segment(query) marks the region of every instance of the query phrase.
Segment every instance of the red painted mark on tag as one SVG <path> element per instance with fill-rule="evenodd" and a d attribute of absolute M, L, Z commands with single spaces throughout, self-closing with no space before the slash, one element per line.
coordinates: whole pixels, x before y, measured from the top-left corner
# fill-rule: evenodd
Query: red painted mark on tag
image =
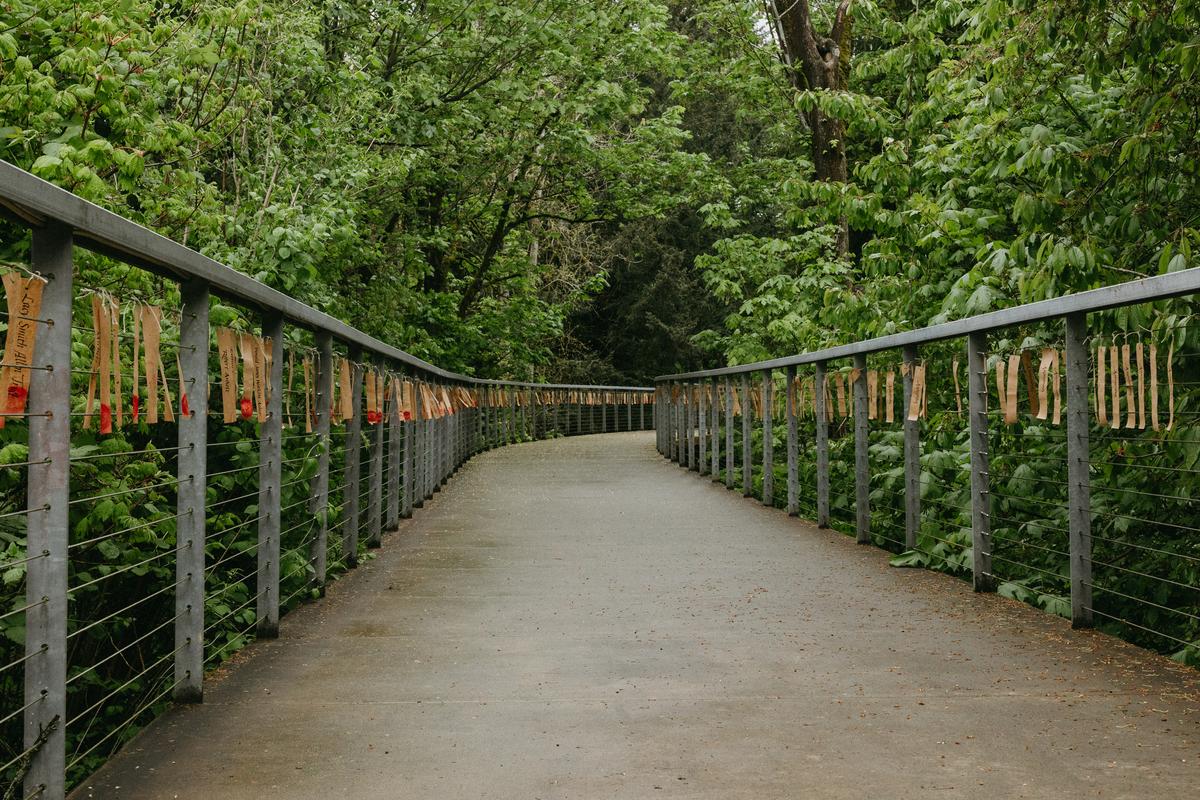
<path fill-rule="evenodd" d="M 138 394 L 133 394 L 131 399 L 132 411 L 132 418 L 134 423 L 139 422 L 140 412 L 140 398 Z"/>
<path fill-rule="evenodd" d="M 183 393 L 181 397 L 181 412 L 183 416 L 187 417 L 191 416 L 189 408 L 189 403 L 187 393 Z"/>
<path fill-rule="evenodd" d="M 367 412 L 367 419 L 370 424 L 376 424 L 380 421 L 381 417 L 380 413 L 377 411 L 371 410 Z"/>
<path fill-rule="evenodd" d="M 112 414 L 110 405 L 101 403 L 100 406 L 100 428 L 99 432 L 102 434 L 112 434 Z"/>
<path fill-rule="evenodd" d="M 241 398 L 241 413 L 243 419 L 250 419 L 253 410 L 251 398 L 246 397 Z"/>

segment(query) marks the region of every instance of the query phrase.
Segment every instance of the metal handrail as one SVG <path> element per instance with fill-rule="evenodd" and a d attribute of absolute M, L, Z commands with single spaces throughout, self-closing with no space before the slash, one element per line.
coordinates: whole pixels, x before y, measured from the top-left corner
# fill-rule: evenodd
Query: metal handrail
<path fill-rule="evenodd" d="M 0 160 L 0 205 L 16 222 L 35 228 L 53 221 L 70 227 L 77 245 L 179 282 L 201 280 L 213 294 L 260 310 L 279 312 L 287 322 L 315 331 L 326 331 L 338 340 L 405 365 L 428 376 L 457 383 L 522 388 L 615 391 L 653 391 L 653 387 L 617 385 L 542 383 L 477 378 L 443 369 L 369 335 L 332 316 L 303 303 L 247 275 L 67 191 L 9 163 Z"/>
<path fill-rule="evenodd" d="M 963 337 L 975 333 L 986 333 L 1018 325 L 1055 320 L 1073 314 L 1097 312 L 1137 303 L 1168 299 L 1200 292 L 1200 268 L 1191 268 L 1162 275 L 1150 277 L 998 310 L 921 328 L 795 355 L 728 367 L 657 376 L 656 381 L 673 381 L 712 377 L 721 377 L 828 361 Z"/>

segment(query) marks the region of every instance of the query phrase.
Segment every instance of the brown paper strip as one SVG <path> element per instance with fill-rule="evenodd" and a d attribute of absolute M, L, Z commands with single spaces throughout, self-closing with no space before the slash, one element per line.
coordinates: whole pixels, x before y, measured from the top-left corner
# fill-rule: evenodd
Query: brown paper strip
<path fill-rule="evenodd" d="M 878 372 L 875 370 L 867 370 L 868 417 L 870 421 L 878 418 L 878 405 L 877 401 L 878 397 Z"/>
<path fill-rule="evenodd" d="M 102 313 L 101 300 L 99 294 L 92 294 L 91 299 L 93 341 L 92 358 L 89 374 L 89 381 L 82 425 L 83 430 L 90 430 L 93 424 L 100 366 L 100 349 L 97 345 L 100 337 L 100 317 Z"/>
<path fill-rule="evenodd" d="M 956 407 L 956 414 L 962 415 L 962 407 L 961 392 L 959 374 L 959 359 L 955 357 L 952 361 L 952 371 L 955 395 Z"/>
<path fill-rule="evenodd" d="M 1136 361 L 1137 391 L 1137 428 L 1143 431 L 1146 427 L 1145 383 L 1144 346 L 1140 340 L 1136 345 L 1134 356 Z"/>
<path fill-rule="evenodd" d="M 885 423 L 894 423 L 894 399 L 895 371 L 890 369 L 886 374 L 885 413 Z"/>
<path fill-rule="evenodd" d="M 1006 403 L 1004 420 L 1006 424 L 1016 424 L 1018 417 L 1018 405 L 1017 394 L 1021 356 L 1015 354 L 1009 356 L 1008 361 L 1007 390 Z"/>
<path fill-rule="evenodd" d="M 1157 358 L 1158 356 L 1156 343 L 1150 343 L 1149 348 L 1150 384 L 1151 424 L 1152 429 L 1156 431 L 1160 430 L 1160 421 L 1158 403 L 1159 397 L 1157 373 Z"/>
<path fill-rule="evenodd" d="M 1169 431 L 1173 429 L 1175 408 L 1173 365 L 1173 343 L 1169 349 L 1166 369 L 1167 373 L 1168 387 L 1168 422 L 1165 429 Z"/>
<path fill-rule="evenodd" d="M 1111 429 L 1120 428 L 1120 386 L 1119 349 L 1115 345 L 1109 347 L 1109 383 L 1111 390 L 1111 411 L 1109 420 Z"/>
<path fill-rule="evenodd" d="M 305 402 L 304 416 L 305 420 L 305 433 L 312 433 L 313 427 L 313 407 L 311 390 L 312 382 L 312 367 L 310 359 L 306 356 L 302 360 L 303 386 Z"/>
<path fill-rule="evenodd" d="M 242 389 L 239 401 L 239 410 L 241 419 L 248 420 L 252 418 L 254 411 L 254 402 L 257 394 L 256 383 L 256 376 L 257 372 L 255 355 L 257 351 L 257 344 L 253 336 L 243 332 L 239 337 L 238 342 L 242 365 Z"/>
<path fill-rule="evenodd" d="M 146 423 L 157 424 L 159 416 L 158 401 L 159 397 L 158 386 L 161 372 L 160 365 L 161 309 L 154 306 L 140 305 L 145 363 L 146 406 Z"/>
<path fill-rule="evenodd" d="M 340 417 L 343 422 L 352 420 L 355 412 L 352 394 L 352 385 L 351 366 L 348 359 L 341 359 L 339 366 L 340 408 Z"/>
<path fill-rule="evenodd" d="M 1040 410 L 1040 405 L 1039 398 L 1036 391 L 1036 385 L 1032 365 L 1032 353 L 1028 350 L 1023 350 L 1021 354 L 1021 365 L 1027 388 L 1027 392 L 1030 414 L 1038 418 Z"/>
<path fill-rule="evenodd" d="M 35 344 L 38 331 L 37 324 L 45 281 L 38 276 L 23 279 L 17 272 L 4 273 L 3 279 L 8 313 L 8 325 L 3 354 L 3 365 L 0 369 L 0 390 L 4 399 L 3 412 L 8 415 L 23 415 L 26 409 Z M 5 416 L 0 415 L 0 429 L 5 421 Z"/>
<path fill-rule="evenodd" d="M 1105 346 L 1099 346 L 1096 351 L 1096 393 L 1095 397 L 1097 421 L 1098 425 L 1103 426 L 1108 425 L 1107 412 L 1106 373 L 1106 350 Z"/>
<path fill-rule="evenodd" d="M 1056 352 L 1053 348 L 1043 348 L 1040 357 L 1037 380 L 1037 409 L 1036 418 L 1040 420 L 1047 419 L 1049 412 L 1048 384 L 1050 367 L 1054 359 Z"/>
<path fill-rule="evenodd" d="M 1137 420 L 1134 398 L 1134 390 L 1130 346 L 1126 343 L 1121 346 L 1121 353 L 1125 387 L 1125 402 L 1127 414 L 1124 428 L 1129 429 L 1135 428 Z"/>
<path fill-rule="evenodd" d="M 132 372 L 131 414 L 133 422 L 137 424 L 140 420 L 140 411 L 139 364 L 141 359 L 140 318 L 140 307 L 135 303 L 132 314 L 133 332 L 133 344 L 132 353 L 133 359 Z"/>
<path fill-rule="evenodd" d="M 124 427 L 124 409 L 123 402 L 124 390 L 120 348 L 121 318 L 119 301 L 114 298 L 110 298 L 110 324 L 112 367 L 115 380 L 114 393 L 116 420 L 117 427 Z"/>
<path fill-rule="evenodd" d="M 997 359 L 995 370 L 995 379 L 998 397 L 999 412 L 1002 419 L 1007 420 L 1009 416 L 1005 375 L 1005 370 L 1006 362 L 1002 356 Z"/>
<path fill-rule="evenodd" d="M 95 300 L 101 301 L 93 307 L 97 313 L 98 329 L 98 336 L 96 340 L 96 348 L 99 352 L 100 408 L 100 420 L 99 433 L 104 434 L 112 434 L 112 420 L 111 325 L 111 311 L 104 299 L 93 296 Z"/>

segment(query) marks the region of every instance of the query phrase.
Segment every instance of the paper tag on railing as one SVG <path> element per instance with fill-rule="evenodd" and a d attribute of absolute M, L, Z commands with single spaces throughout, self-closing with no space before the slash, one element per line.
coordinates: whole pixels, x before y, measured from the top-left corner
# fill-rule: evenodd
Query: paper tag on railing
<path fill-rule="evenodd" d="M 895 369 L 889 369 L 886 374 L 885 407 L 884 421 L 889 424 L 894 423 L 894 405 L 895 373 Z"/>
<path fill-rule="evenodd" d="M 302 360 L 303 385 L 305 402 L 304 414 L 305 422 L 305 433 L 312 433 L 313 429 L 313 413 L 312 380 L 312 365 L 309 357 L 305 356 Z"/>
<path fill-rule="evenodd" d="M 1107 425 L 1107 402 L 1106 379 L 1106 347 L 1098 346 L 1095 352 L 1095 400 L 1097 423 L 1101 426 Z"/>
<path fill-rule="evenodd" d="M 3 274 L 3 284 L 6 294 L 8 325 L 3 355 L 3 365 L 0 369 L 0 391 L 3 397 L 3 412 L 0 416 L 0 429 L 4 424 L 6 416 L 23 415 L 26 411 L 33 358 L 38 331 L 37 326 L 45 280 L 36 276 L 25 279 L 14 271 Z"/>
<path fill-rule="evenodd" d="M 239 399 L 239 410 L 241 419 L 246 420 L 251 419 L 254 409 L 254 401 L 256 394 L 255 378 L 256 374 L 255 361 L 255 353 L 257 349 L 254 337 L 246 333 L 241 333 L 238 338 L 238 342 L 242 365 L 242 389 Z"/>
<path fill-rule="evenodd" d="M 1131 350 L 1127 342 L 1121 345 L 1121 355 L 1125 387 L 1124 388 L 1126 410 L 1125 429 L 1131 429 L 1136 428 L 1137 418 L 1134 396 L 1133 373 L 1131 365 Z"/>
<path fill-rule="evenodd" d="M 342 358 L 339 364 L 339 381 L 340 417 L 343 422 L 353 419 L 355 411 L 352 393 L 351 363 L 348 359 Z"/>
<path fill-rule="evenodd" d="M 1007 420 L 1008 416 L 1008 406 L 1005 373 L 1006 361 L 1002 355 L 997 358 L 995 369 L 995 379 L 998 397 L 998 410 L 1002 419 Z"/>
<path fill-rule="evenodd" d="M 1109 419 L 1111 429 L 1118 429 L 1121 423 L 1120 414 L 1120 373 L 1118 360 L 1119 356 L 1118 348 L 1114 345 L 1109 347 L 1109 373 L 1111 392 L 1111 411 Z"/>
<path fill-rule="evenodd" d="M 112 362 L 112 369 L 115 380 L 113 401 L 115 406 L 116 427 L 124 427 L 124 410 L 123 401 L 124 391 L 122 367 L 120 353 L 121 318 L 119 301 L 114 298 L 109 298 L 109 322 L 111 342 L 110 347 Z"/>
<path fill-rule="evenodd" d="M 101 349 L 98 345 L 101 335 L 100 317 L 103 313 L 101 299 L 98 293 L 91 296 L 92 325 L 92 339 L 93 343 L 91 364 L 89 372 L 89 379 L 82 426 L 83 430 L 90 430 L 93 425 L 100 370 Z"/>
<path fill-rule="evenodd" d="M 1134 353 L 1136 364 L 1137 388 L 1137 426 L 1140 431 L 1146 429 L 1145 386 L 1145 371 L 1144 358 L 1145 352 L 1143 343 L 1139 341 L 1136 345 Z"/>
<path fill-rule="evenodd" d="M 1149 345 L 1150 389 L 1150 416 L 1152 429 L 1156 431 L 1160 430 L 1160 420 L 1158 403 L 1159 397 L 1157 370 L 1157 361 L 1158 355 L 1156 342 Z"/>
<path fill-rule="evenodd" d="M 131 314 L 133 327 L 132 372 L 131 414 L 133 423 L 137 424 L 140 420 L 140 409 L 139 366 L 141 359 L 140 308 L 136 303 Z"/>
<path fill-rule="evenodd" d="M 148 305 L 140 305 L 145 362 L 146 406 L 146 420 L 148 424 L 157 424 L 159 416 L 158 402 L 159 398 L 158 385 L 161 373 L 160 339 L 161 335 L 161 309 Z"/>

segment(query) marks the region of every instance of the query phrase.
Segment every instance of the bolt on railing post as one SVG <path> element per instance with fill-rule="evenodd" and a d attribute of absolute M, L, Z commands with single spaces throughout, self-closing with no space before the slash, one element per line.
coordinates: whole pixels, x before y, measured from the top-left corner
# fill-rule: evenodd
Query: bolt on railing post
<path fill-rule="evenodd" d="M 720 433 L 720 411 L 721 407 L 720 394 L 720 384 L 717 378 L 713 378 L 710 384 L 712 401 L 711 406 L 711 441 L 712 459 L 710 472 L 714 482 L 720 480 Z"/>
<path fill-rule="evenodd" d="M 795 391 L 796 366 L 788 366 L 786 373 L 786 382 L 787 450 L 787 513 L 791 516 L 799 516 L 798 479 L 798 426 Z"/>
<path fill-rule="evenodd" d="M 725 405 L 725 484 L 728 489 L 732 490 L 734 486 L 734 466 L 735 462 L 734 443 L 733 385 L 731 379 L 727 377 L 724 381 Z"/>
<path fill-rule="evenodd" d="M 261 324 L 263 337 L 271 339 L 273 353 L 267 395 L 267 421 L 260 426 L 259 463 L 259 511 L 257 555 L 257 567 L 256 628 L 258 637 L 268 639 L 278 637 L 279 620 L 282 454 L 282 429 L 284 341 L 283 317 L 276 311 L 266 311 L 263 315 Z"/>
<path fill-rule="evenodd" d="M 345 485 L 343 495 L 343 552 L 347 559 L 348 566 L 353 567 L 358 564 L 358 542 L 360 526 L 361 460 L 362 419 L 361 402 L 363 387 L 363 374 L 360 366 L 361 350 L 352 344 L 348 349 L 347 358 L 351 365 L 350 403 L 353 410 L 352 417 L 346 421 L 345 470 Z"/>
<path fill-rule="evenodd" d="M 742 379 L 742 463 L 743 497 L 752 497 L 753 480 L 752 457 L 752 412 L 751 389 L 749 375 L 744 373 Z"/>
<path fill-rule="evenodd" d="M 707 382 L 702 380 L 696 383 L 697 399 L 697 437 L 698 455 L 695 469 L 700 476 L 706 475 L 708 471 L 708 439 L 707 420 L 708 414 L 706 404 Z"/>
<path fill-rule="evenodd" d="M 30 753 L 21 796 L 57 800 L 65 796 L 65 750 L 68 590 L 69 490 L 73 234 L 66 226 L 48 225 L 32 230 L 31 268 L 49 280 L 43 290 L 41 315 L 47 320 L 35 343 L 34 364 L 49 367 L 31 371 L 28 399 L 28 508 L 40 510 L 27 516 L 27 554 L 43 554 L 26 564 L 26 601 L 35 604 L 25 611 L 25 651 L 23 745 Z"/>
<path fill-rule="evenodd" d="M 1093 626 L 1092 569 L 1092 547 L 1089 476 L 1090 451 L 1089 446 L 1089 359 L 1085 313 L 1077 313 L 1065 317 L 1067 434 L 1069 551 L 1072 621 L 1074 628 L 1084 628 Z"/>
<path fill-rule="evenodd" d="M 182 303 L 178 354 L 182 385 L 180 391 L 188 396 L 188 414 L 179 413 L 178 420 L 176 555 L 174 699 L 178 702 L 201 702 L 203 695 L 203 663 L 204 653 L 207 424 L 209 335 L 209 286 L 197 280 L 184 283 L 180 288 Z"/>
<path fill-rule="evenodd" d="M 866 380 L 866 356 L 861 354 L 854 356 L 853 365 L 858 372 L 854 385 L 855 459 L 856 517 L 857 543 L 862 544 L 870 543 L 869 468 L 868 404 Z"/>
<path fill-rule="evenodd" d="M 989 444 L 987 410 L 986 366 L 987 358 L 987 334 L 978 332 L 968 335 L 968 367 L 970 454 L 972 527 L 972 560 L 973 586 L 976 591 L 989 591 L 995 588 L 991 560 L 990 500 L 989 477 Z"/>
<path fill-rule="evenodd" d="M 369 454 L 367 513 L 367 548 L 377 548 L 381 546 L 382 532 L 383 453 L 384 445 L 384 420 L 376 420 L 368 430 L 370 447 Z M 372 370 L 379 370 L 381 365 L 377 363 L 372 365 Z M 371 379 L 377 381 L 377 377 L 373 375 Z"/>
<path fill-rule="evenodd" d="M 762 418 L 763 452 L 762 464 L 763 470 L 762 503 L 767 506 L 772 506 L 774 498 L 774 446 L 773 418 L 774 394 L 773 371 L 768 369 L 763 371 L 762 400 L 763 411 Z"/>
<path fill-rule="evenodd" d="M 399 392 L 392 390 L 388 412 L 389 437 L 388 441 L 389 449 L 388 459 L 389 463 L 387 516 L 385 528 L 389 531 L 398 530 L 401 511 L 402 477 L 402 425 Z M 395 383 L 389 377 L 388 384 L 389 388 L 394 387 Z"/>
<path fill-rule="evenodd" d="M 314 416 L 316 420 L 316 432 L 318 449 L 318 461 L 317 472 L 313 479 L 313 488 L 310 510 L 316 517 L 317 535 L 312 547 L 312 561 L 314 568 L 314 585 L 323 595 L 326 582 L 329 518 L 328 512 L 330 449 L 330 423 L 332 388 L 332 337 L 327 331 L 317 331 L 315 338 L 318 353 Z"/>
<path fill-rule="evenodd" d="M 828 528 L 830 524 L 830 477 L 828 419 L 830 410 L 827 406 L 826 381 L 826 361 L 815 362 L 814 381 L 815 448 L 816 452 L 816 521 L 818 528 Z"/>
<path fill-rule="evenodd" d="M 921 515 L 920 481 L 921 468 L 920 463 L 920 419 L 910 419 L 909 410 L 911 403 L 914 371 L 918 356 L 918 349 L 916 345 L 906 345 L 903 350 L 903 359 L 906 366 L 903 376 L 903 433 L 904 441 L 905 499 L 905 547 L 910 550 L 916 548 Z"/>

